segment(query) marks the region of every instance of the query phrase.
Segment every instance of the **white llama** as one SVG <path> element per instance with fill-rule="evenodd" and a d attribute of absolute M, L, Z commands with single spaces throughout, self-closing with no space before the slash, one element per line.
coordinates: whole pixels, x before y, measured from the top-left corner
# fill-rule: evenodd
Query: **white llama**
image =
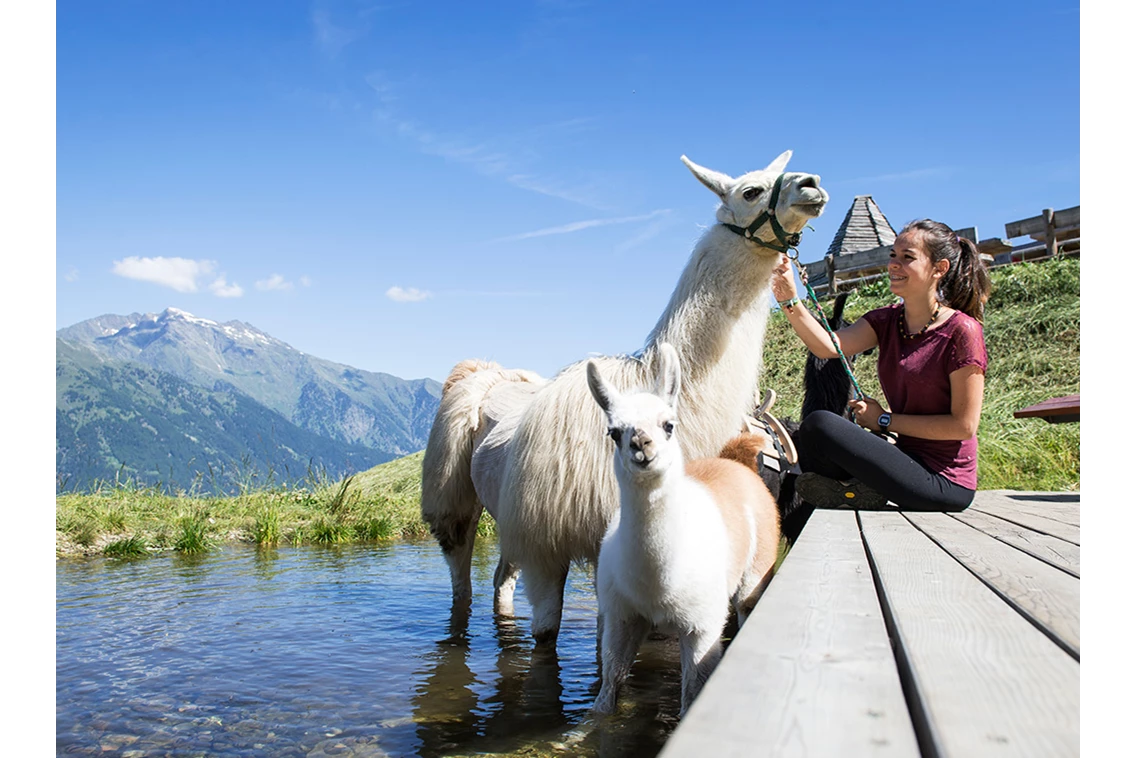
<path fill-rule="evenodd" d="M 721 637 L 732 602 L 741 627 L 772 575 L 780 536 L 777 503 L 757 473 L 743 464 L 717 457 L 685 461 L 679 442 L 686 432 L 678 420 L 681 373 L 678 356 L 669 344 L 661 344 L 660 372 L 654 393 L 622 394 L 605 381 L 596 363 L 588 362 L 587 381 L 593 396 L 607 418 L 609 434 L 616 443 L 613 466 L 620 493 L 619 509 L 610 522 L 600 550 L 597 569 L 598 605 L 603 626 L 601 640 L 602 685 L 593 710 L 609 714 L 615 709 L 617 694 L 651 626 L 678 634 L 682 670 L 681 714 L 685 712 L 722 656 Z"/>
<path fill-rule="evenodd" d="M 587 390 L 584 361 L 579 361 L 547 381 L 531 374 L 503 380 L 501 367 L 461 363 L 448 380 L 423 461 L 422 515 L 441 545 L 450 568 L 455 605 L 470 598 L 469 568 L 476 523 L 484 506 L 497 520 L 502 559 L 495 577 L 495 611 L 511 614 L 513 588 L 518 569 L 524 570 L 526 593 L 533 607 L 532 633 L 539 642 L 554 642 L 560 626 L 564 584 L 572 561 L 595 562 L 607 525 L 618 504 L 618 490 L 604 442 L 593 433 L 603 418 Z M 810 220 L 820 215 L 828 199 L 817 175 L 783 172 L 792 152 L 786 151 L 765 168 L 734 178 L 681 160 L 720 200 L 715 223 L 699 239 L 667 305 L 638 356 L 607 357 L 596 361 L 617 390 L 647 385 L 657 365 L 659 344 L 665 341 L 677 347 L 686 384 L 685 400 L 679 411 L 684 455 L 689 458 L 714 457 L 752 409 L 762 363 L 762 348 L 770 305 L 770 279 L 780 251 Z"/>

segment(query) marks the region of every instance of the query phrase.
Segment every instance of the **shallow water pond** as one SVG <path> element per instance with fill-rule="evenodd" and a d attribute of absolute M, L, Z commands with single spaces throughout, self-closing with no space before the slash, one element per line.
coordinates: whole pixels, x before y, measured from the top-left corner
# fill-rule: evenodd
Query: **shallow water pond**
<path fill-rule="evenodd" d="M 556 654 L 535 650 L 528 633 L 529 609 L 519 584 L 516 619 L 495 621 L 492 612 L 492 577 L 498 554 L 487 547 L 474 556 L 474 598 L 469 618 L 451 618 L 448 574 L 434 543 L 328 548 L 224 548 L 196 558 L 173 554 L 136 560 L 86 559 L 57 562 L 57 752 L 62 755 L 139 756 L 409 756 L 486 755 L 655 756 L 678 721 L 678 664 L 673 642 L 648 640 L 626 685 L 617 717 L 593 720 L 587 711 L 599 687 L 595 640 L 595 601 L 588 576 L 574 569 L 567 585 L 564 620 Z"/>

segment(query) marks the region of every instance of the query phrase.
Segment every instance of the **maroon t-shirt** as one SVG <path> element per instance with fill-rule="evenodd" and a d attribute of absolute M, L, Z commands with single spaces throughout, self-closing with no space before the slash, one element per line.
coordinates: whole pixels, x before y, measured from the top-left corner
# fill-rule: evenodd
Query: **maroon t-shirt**
<path fill-rule="evenodd" d="M 988 361 L 982 326 L 977 320 L 960 311 L 954 312 L 943 325 L 911 339 L 903 339 L 898 328 L 903 306 L 897 304 L 868 312 L 863 317 L 875 331 L 879 343 L 878 377 L 891 411 L 898 414 L 939 415 L 951 413 L 951 391 L 949 375 L 961 367 L 976 364 L 985 374 Z M 898 447 L 950 481 L 972 490 L 977 488 L 977 437 L 961 441 L 929 440 L 898 434 Z"/>

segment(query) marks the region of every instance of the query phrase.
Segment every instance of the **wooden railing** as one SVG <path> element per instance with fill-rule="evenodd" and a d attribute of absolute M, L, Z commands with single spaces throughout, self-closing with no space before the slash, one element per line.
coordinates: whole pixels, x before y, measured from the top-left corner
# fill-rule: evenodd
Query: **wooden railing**
<path fill-rule="evenodd" d="M 1080 205 L 1058 211 L 1046 208 L 1040 215 L 1005 224 L 1006 238 L 977 239 L 977 229 L 973 227 L 955 230 L 956 234 L 974 241 L 989 268 L 1027 261 L 1043 260 L 1058 255 L 1080 255 Z M 819 296 L 852 289 L 886 275 L 891 246 L 882 246 L 868 250 L 838 255 L 828 254 L 821 260 L 804 264 L 809 282 Z M 1032 240 L 1013 246 L 1009 240 L 1028 235 Z"/>

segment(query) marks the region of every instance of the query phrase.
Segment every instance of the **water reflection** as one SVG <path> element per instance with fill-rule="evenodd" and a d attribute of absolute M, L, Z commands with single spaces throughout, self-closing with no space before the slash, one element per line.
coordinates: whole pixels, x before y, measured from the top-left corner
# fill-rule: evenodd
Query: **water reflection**
<path fill-rule="evenodd" d="M 475 595 L 469 607 L 451 610 L 448 574 L 434 545 L 398 545 L 347 549 L 224 549 L 197 556 L 164 556 L 145 561 L 61 561 L 57 567 L 57 751 L 62 754 L 101 755 L 439 756 L 461 754 L 605 756 L 654 756 L 677 723 L 679 675 L 673 641 L 647 642 L 627 683 L 619 717 L 595 722 L 587 713 L 598 687 L 594 596 L 584 573 L 570 574 L 562 630 L 557 649 L 535 648 L 528 633 L 529 609 L 519 587 L 516 619 L 495 619 L 492 613 L 492 573 L 498 557 L 492 549 L 475 554 Z"/>
<path fill-rule="evenodd" d="M 534 644 L 528 633 L 528 618 L 494 618 L 493 623 L 497 650 L 491 675 L 481 677 L 475 670 L 477 653 L 470 641 L 470 607 L 453 610 L 447 628 L 447 635 L 424 658 L 423 677 L 412 698 L 422 756 L 452 755 L 456 752 L 486 754 L 554 754 L 616 756 L 655 756 L 679 719 L 677 652 L 674 640 L 658 638 L 648 642 L 627 684 L 623 711 L 618 717 L 596 720 L 586 713 L 599 688 L 599 666 L 595 659 L 594 639 L 586 640 L 593 646 L 571 644 L 571 653 L 592 652 L 591 659 L 571 661 L 568 688 L 563 680 L 561 658 L 553 647 Z M 559 649 L 565 649 L 565 629 Z"/>
<path fill-rule="evenodd" d="M 470 630 L 471 606 L 452 609 L 447 628 L 447 636 L 436 643 L 434 649 L 424 655 L 421 681 L 412 700 L 422 756 L 447 755 L 458 749 L 474 753 L 500 753 L 520 744 L 558 733 L 569 723 L 562 700 L 564 693 L 559 660 L 552 648 L 532 648 L 525 619 L 492 618 L 493 648 L 479 640 L 479 629 Z M 485 657 L 485 652 L 492 655 L 492 668 L 475 671 Z"/>

